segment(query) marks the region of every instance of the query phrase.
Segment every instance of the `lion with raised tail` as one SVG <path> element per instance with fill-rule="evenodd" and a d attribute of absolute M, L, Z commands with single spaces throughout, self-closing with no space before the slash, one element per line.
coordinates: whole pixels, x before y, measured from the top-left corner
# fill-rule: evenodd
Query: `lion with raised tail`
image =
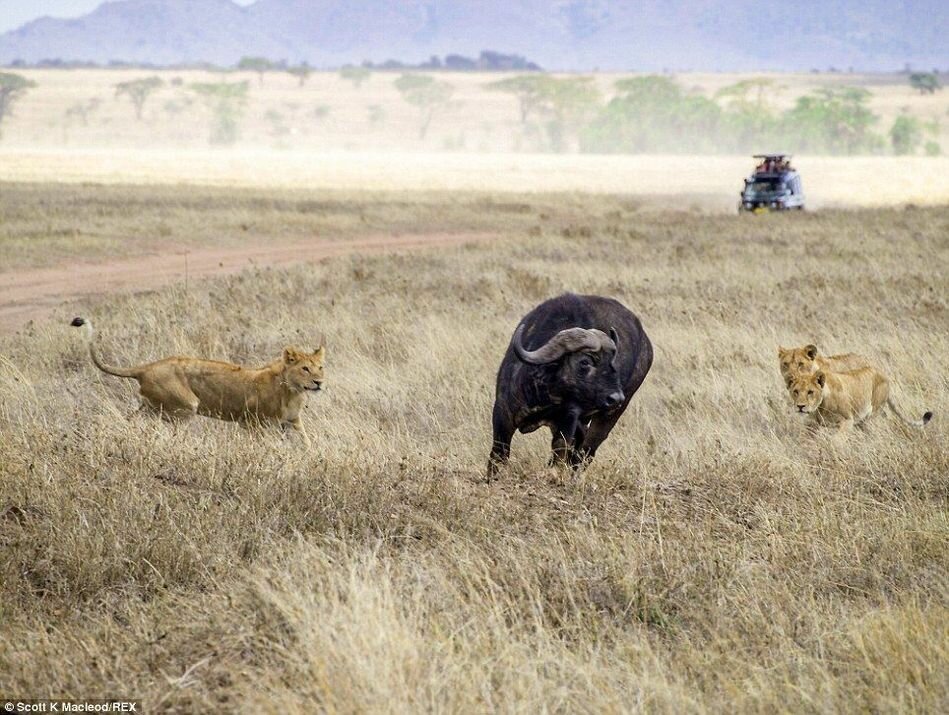
<path fill-rule="evenodd" d="M 78 317 L 71 322 L 72 326 L 84 329 L 91 358 L 98 369 L 113 376 L 134 379 L 139 383 L 143 409 L 154 412 L 171 421 L 183 421 L 199 415 L 243 423 L 268 422 L 291 427 L 301 435 L 308 446 L 310 441 L 302 422 L 302 412 L 308 392 L 319 392 L 323 388 L 325 347 L 322 343 L 312 354 L 289 346 L 284 349 L 282 355 L 266 366 L 254 369 L 224 362 L 176 356 L 133 367 L 114 367 L 103 362 L 98 355 L 93 343 L 94 329 L 88 320 Z"/>
<path fill-rule="evenodd" d="M 836 422 L 842 432 L 863 421 L 886 405 L 905 423 L 914 427 L 923 427 L 932 419 L 933 413 L 927 410 L 919 420 L 908 419 L 897 407 L 891 398 L 889 380 L 880 372 L 872 368 L 863 367 L 855 370 L 836 372 L 819 370 L 813 373 L 801 373 L 787 377 L 786 382 L 791 399 L 797 412 L 806 415 L 812 415 L 819 422 Z"/>

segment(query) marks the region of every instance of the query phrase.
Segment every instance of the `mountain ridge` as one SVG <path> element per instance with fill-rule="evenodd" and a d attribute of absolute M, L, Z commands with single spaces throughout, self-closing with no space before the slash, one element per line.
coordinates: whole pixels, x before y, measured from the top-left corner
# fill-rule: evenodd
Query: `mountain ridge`
<path fill-rule="evenodd" d="M 674 3 L 650 0 L 634 3 L 606 0 L 260 0 L 244 7 L 226 0 L 110 0 L 86 15 L 69 19 L 39 18 L 0 36 L 0 63 L 54 59 L 99 62 L 119 61 L 155 64 L 211 63 L 232 66 L 241 56 L 256 55 L 325 67 L 391 59 L 415 62 L 452 53 L 475 56 L 484 48 L 522 55 L 551 70 L 657 71 L 662 70 L 750 71 L 827 69 L 896 70 L 908 64 L 925 69 L 949 64 L 949 43 L 942 28 L 949 26 L 949 4 L 935 0 L 847 2 L 843 0 L 800 0 L 793 6 L 763 5 L 756 0 L 736 0 L 726 6 L 707 0 Z"/>

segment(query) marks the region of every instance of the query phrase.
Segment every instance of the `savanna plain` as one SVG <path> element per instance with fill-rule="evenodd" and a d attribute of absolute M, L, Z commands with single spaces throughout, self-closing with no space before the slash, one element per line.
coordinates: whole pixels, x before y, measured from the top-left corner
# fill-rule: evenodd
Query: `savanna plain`
<path fill-rule="evenodd" d="M 93 258 L 119 236 L 140 235 L 122 251 L 152 251 L 162 240 L 211 243 L 223 236 L 271 236 L 278 226 L 301 237 L 424 230 L 492 235 L 471 244 L 396 255 L 351 256 L 281 269 L 258 267 L 215 280 L 180 282 L 150 292 L 90 298 L 0 338 L 0 668 L 4 696 L 141 697 L 146 711 L 487 712 L 940 712 L 949 700 L 949 461 L 947 419 L 949 208 L 909 206 L 748 217 L 660 207 L 630 196 L 563 194 L 320 193 L 260 189 L 4 184 L 0 193 L 6 271 Z M 568 290 L 615 296 L 638 314 L 657 351 L 651 374 L 591 466 L 577 474 L 546 467 L 549 435 L 515 436 L 512 464 L 493 483 L 484 480 L 495 372 L 519 318 L 540 301 Z M 310 450 L 293 434 L 202 419 L 177 428 L 136 414 L 134 384 L 96 372 L 70 319 L 80 310 L 98 327 L 100 351 L 112 364 L 138 363 L 177 353 L 263 365 L 289 343 L 312 348 L 326 335 L 327 389 L 309 400 Z M 913 431 L 889 415 L 876 416 L 845 440 L 809 435 L 792 412 L 777 368 L 776 347 L 810 342 L 829 352 L 860 350 L 880 363 L 906 413 L 936 412 L 929 427 Z"/>

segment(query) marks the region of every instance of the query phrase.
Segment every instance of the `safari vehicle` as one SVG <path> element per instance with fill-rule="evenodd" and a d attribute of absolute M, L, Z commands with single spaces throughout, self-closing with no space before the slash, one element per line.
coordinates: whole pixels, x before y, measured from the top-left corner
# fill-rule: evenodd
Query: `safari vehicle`
<path fill-rule="evenodd" d="M 753 173 L 745 179 L 745 183 L 738 206 L 739 213 L 745 212 L 760 213 L 771 211 L 804 210 L 804 197 L 800 175 L 790 164 L 791 156 L 786 154 L 762 154 L 753 156 L 758 162 Z"/>

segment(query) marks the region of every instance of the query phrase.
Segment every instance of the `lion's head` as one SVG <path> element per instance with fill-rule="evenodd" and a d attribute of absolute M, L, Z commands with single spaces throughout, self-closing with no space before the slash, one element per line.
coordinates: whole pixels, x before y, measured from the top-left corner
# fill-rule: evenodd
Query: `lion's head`
<path fill-rule="evenodd" d="M 826 377 L 823 371 L 818 370 L 814 373 L 803 373 L 786 376 L 786 382 L 790 396 L 797 412 L 804 414 L 812 414 L 819 408 L 823 400 Z"/>
<path fill-rule="evenodd" d="M 812 373 L 817 369 L 816 360 L 819 353 L 816 346 L 810 344 L 805 346 L 796 348 L 778 348 L 778 357 L 782 376 L 786 379 L 790 376 L 803 373 Z"/>
<path fill-rule="evenodd" d="M 324 378 L 324 365 L 325 347 L 321 345 L 312 353 L 301 351 L 291 346 L 286 347 L 283 352 L 284 383 L 296 391 L 321 391 Z"/>

